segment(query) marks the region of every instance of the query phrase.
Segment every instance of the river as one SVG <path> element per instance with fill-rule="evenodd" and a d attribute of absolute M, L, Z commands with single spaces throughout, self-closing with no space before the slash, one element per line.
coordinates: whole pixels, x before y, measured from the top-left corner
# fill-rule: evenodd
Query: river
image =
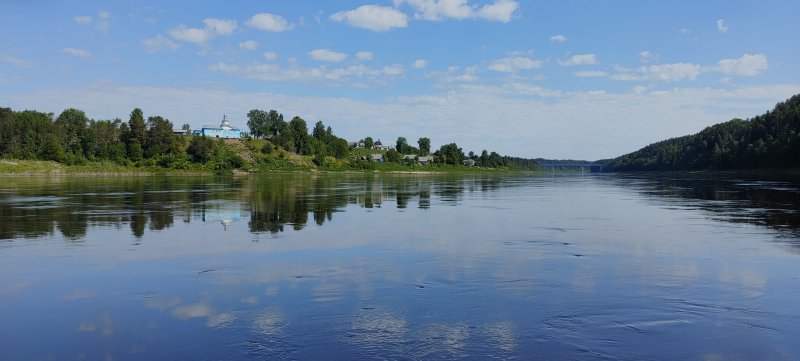
<path fill-rule="evenodd" d="M 795 179 L 717 173 L 454 176 L 371 174 L 330 175 L 305 173 L 238 177 L 0 178 L 0 360 L 139 360 L 356 359 L 731 360 L 799 360 L 800 350 L 800 183 Z"/>

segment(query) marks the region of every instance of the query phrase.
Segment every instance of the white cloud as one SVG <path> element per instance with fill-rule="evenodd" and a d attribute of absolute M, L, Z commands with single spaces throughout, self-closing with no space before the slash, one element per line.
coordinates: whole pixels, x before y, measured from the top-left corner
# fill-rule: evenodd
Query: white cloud
<path fill-rule="evenodd" d="M 15 67 L 29 67 L 33 66 L 33 64 L 27 61 L 18 58 L 8 53 L 0 53 L 0 62 L 3 62 L 11 65 Z"/>
<path fill-rule="evenodd" d="M 728 30 L 728 25 L 724 19 L 718 19 L 716 23 L 718 31 L 722 33 L 726 33 Z"/>
<path fill-rule="evenodd" d="M 384 66 L 381 70 L 381 71 L 383 75 L 394 76 L 398 76 L 404 74 L 405 70 L 403 66 L 399 64 L 395 64 L 395 65 Z"/>
<path fill-rule="evenodd" d="M 258 42 L 253 40 L 246 40 L 248 41 L 241 42 L 239 43 L 239 47 L 246 50 L 253 50 L 257 48 L 258 46 Z"/>
<path fill-rule="evenodd" d="M 281 32 L 293 29 L 293 25 L 288 22 L 281 16 L 268 13 L 257 13 L 250 20 L 246 21 L 246 25 L 263 31 L 277 32 Z"/>
<path fill-rule="evenodd" d="M 691 32 L 689 29 L 684 27 L 685 28 L 680 28 L 679 31 L 684 34 L 687 34 Z"/>
<path fill-rule="evenodd" d="M 229 35 L 233 34 L 237 27 L 237 22 L 234 20 L 227 20 L 221 19 L 207 18 L 202 21 L 206 26 L 206 30 L 211 33 L 217 35 Z"/>
<path fill-rule="evenodd" d="M 516 1 L 510 0 L 496 0 L 479 8 L 479 7 L 469 4 L 469 0 L 395 0 L 395 5 L 398 6 L 403 3 L 407 3 L 415 12 L 414 17 L 418 19 L 438 21 L 448 19 L 458 19 L 477 18 L 490 21 L 509 22 L 520 5 Z"/>
<path fill-rule="evenodd" d="M 407 16 L 403 13 L 394 8 L 375 5 L 363 5 L 353 10 L 337 12 L 331 15 L 330 20 L 338 22 L 344 22 L 353 27 L 362 28 L 378 32 L 390 30 L 396 28 L 403 28 L 407 27 Z"/>
<path fill-rule="evenodd" d="M 514 13 L 519 6 L 519 4 L 511 0 L 497 0 L 492 4 L 488 4 L 484 6 L 477 12 L 476 16 L 489 21 L 494 21 L 506 23 L 510 21 Z"/>
<path fill-rule="evenodd" d="M 289 66 L 282 66 L 278 64 L 260 63 L 256 62 L 249 65 L 241 66 L 220 62 L 209 67 L 211 71 L 226 73 L 246 78 L 261 80 L 270 82 L 293 81 L 316 81 L 338 83 L 342 83 L 354 81 L 369 81 L 377 83 L 382 83 L 403 74 L 405 69 L 399 64 L 386 66 L 379 69 L 371 68 L 361 64 L 343 67 L 335 67 L 331 68 L 324 65 L 316 67 L 306 68 L 293 64 Z"/>
<path fill-rule="evenodd" d="M 579 71 L 574 73 L 574 76 L 588 78 L 595 77 L 599 78 L 600 77 L 605 77 L 608 75 L 607 72 L 603 71 Z"/>
<path fill-rule="evenodd" d="M 644 93 L 648 88 L 645 86 L 639 85 L 632 87 L 632 91 L 636 94 L 640 94 Z"/>
<path fill-rule="evenodd" d="M 308 53 L 311 58 L 318 61 L 335 62 L 340 62 L 344 60 L 347 56 L 346 54 L 329 50 L 330 49 L 316 49 Z"/>
<path fill-rule="evenodd" d="M 169 30 L 169 34 L 172 38 L 176 40 L 189 42 L 197 44 L 204 44 L 211 38 L 211 34 L 205 29 L 195 28 L 189 28 L 184 25 L 180 25 L 179 27 Z"/>
<path fill-rule="evenodd" d="M 367 51 L 360 51 L 356 53 L 356 57 L 358 60 L 365 61 L 369 61 L 373 60 L 374 56 L 375 55 L 371 52 Z"/>
<path fill-rule="evenodd" d="M 469 18 L 474 16 L 474 9 L 469 5 L 467 0 L 405 0 L 415 11 L 415 18 L 427 20 L 443 20 L 448 18 L 461 19 Z"/>
<path fill-rule="evenodd" d="M 94 55 L 93 53 L 89 51 L 84 49 L 72 48 L 64 48 L 60 50 L 66 54 L 76 57 L 86 58 Z"/>
<path fill-rule="evenodd" d="M 697 64 L 683 63 L 673 63 L 669 64 L 659 64 L 640 67 L 636 69 L 622 68 L 618 68 L 618 73 L 611 76 L 611 79 L 627 81 L 643 81 L 648 80 L 674 82 L 684 80 L 689 80 L 694 81 L 702 72 L 701 66 Z"/>
<path fill-rule="evenodd" d="M 499 72 L 506 72 L 513 73 L 522 70 L 538 69 L 544 65 L 544 61 L 536 60 L 521 56 L 512 56 L 504 58 L 498 59 L 490 64 L 488 68 L 491 70 Z"/>
<path fill-rule="evenodd" d="M 478 80 L 477 73 L 479 69 L 477 66 L 464 67 L 463 72 L 459 66 L 452 66 L 443 71 L 436 70 L 428 72 L 427 76 L 435 79 L 441 83 L 472 83 Z"/>
<path fill-rule="evenodd" d="M 658 60 L 659 59 L 659 55 L 651 52 L 649 51 L 643 51 L 638 54 L 640 62 L 645 63 L 651 63 Z"/>
<path fill-rule="evenodd" d="M 234 20 L 227 20 L 221 19 L 207 18 L 203 20 L 205 27 L 203 28 L 194 28 L 188 27 L 182 24 L 175 28 L 169 30 L 169 35 L 176 40 L 194 43 L 200 45 L 204 44 L 216 35 L 229 35 L 233 34 L 237 27 L 237 22 Z"/>
<path fill-rule="evenodd" d="M 110 13 L 106 11 L 101 11 L 99 12 L 98 13 L 98 19 L 95 25 L 96 29 L 100 32 L 105 34 L 110 26 Z"/>
<path fill-rule="evenodd" d="M 745 54 L 741 57 L 736 59 L 723 59 L 718 62 L 718 70 L 726 74 L 745 76 L 754 76 L 760 73 L 760 72 L 768 69 L 768 62 L 766 56 L 762 54 L 750 55 L 752 54 Z"/>
<path fill-rule="evenodd" d="M 278 56 L 276 52 L 269 51 L 264 53 L 263 54 L 264 58 L 270 61 L 272 61 L 276 60 Z"/>
<path fill-rule="evenodd" d="M 426 60 L 422 59 L 418 59 L 411 63 L 412 68 L 417 69 L 423 69 L 427 68 L 428 64 L 428 63 Z"/>
<path fill-rule="evenodd" d="M 94 19 L 90 16 L 74 16 L 73 19 L 74 20 L 76 24 L 83 25 L 88 25 L 92 23 Z"/>
<path fill-rule="evenodd" d="M 580 54 L 578 55 L 574 55 L 567 60 L 566 61 L 558 60 L 558 63 L 562 66 L 584 65 L 597 64 L 596 54 Z"/>
<path fill-rule="evenodd" d="M 174 50 L 178 48 L 179 45 L 160 34 L 152 38 L 146 39 L 141 40 L 141 44 L 145 49 L 146 51 L 151 53 L 156 52 L 162 49 Z"/>
<path fill-rule="evenodd" d="M 562 43 L 568 40 L 568 37 L 565 35 L 561 34 L 557 34 L 550 37 L 549 40 L 552 42 L 562 42 Z"/>

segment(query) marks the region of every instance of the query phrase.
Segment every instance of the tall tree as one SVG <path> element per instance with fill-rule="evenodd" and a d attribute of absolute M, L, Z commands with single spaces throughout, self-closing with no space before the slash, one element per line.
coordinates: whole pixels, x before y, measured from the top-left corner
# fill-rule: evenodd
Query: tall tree
<path fill-rule="evenodd" d="M 425 137 L 421 137 L 418 141 L 419 151 L 420 151 L 420 155 L 425 156 L 430 154 L 430 150 L 431 142 L 429 138 Z"/>
<path fill-rule="evenodd" d="M 453 165 L 459 165 L 463 163 L 464 154 L 461 148 L 458 147 L 456 143 L 450 143 L 440 147 L 439 154 L 442 163 Z"/>
<path fill-rule="evenodd" d="M 287 124 L 284 120 L 283 114 L 279 113 L 275 110 L 270 110 L 267 116 L 267 127 L 272 137 L 277 137 L 281 135 L 287 129 Z"/>
<path fill-rule="evenodd" d="M 128 132 L 127 151 L 129 159 L 136 161 L 143 159 L 143 151 L 146 143 L 147 131 L 142 110 L 140 108 L 136 108 L 131 112 L 128 124 Z"/>
<path fill-rule="evenodd" d="M 364 138 L 364 140 L 363 140 L 365 148 L 370 149 L 373 147 L 374 143 L 373 138 L 368 136 L 369 137 Z"/>
<path fill-rule="evenodd" d="M 84 134 L 86 131 L 88 120 L 84 112 L 74 108 L 70 108 L 63 111 L 55 121 L 55 125 L 65 147 L 68 152 L 76 154 L 83 154 L 83 146 Z"/>
<path fill-rule="evenodd" d="M 170 121 L 160 116 L 153 116 L 148 118 L 147 122 L 148 126 L 147 141 L 145 149 L 145 153 L 148 157 L 152 157 L 167 153 L 174 152 L 175 136 L 172 131 L 173 125 Z"/>
<path fill-rule="evenodd" d="M 396 151 L 404 155 L 406 151 L 408 146 L 407 139 L 404 137 L 398 137 L 396 143 L 396 148 L 395 146 Z"/>
<path fill-rule="evenodd" d="M 250 135 L 256 138 L 261 138 L 266 135 L 269 131 L 268 122 L 268 113 L 262 110 L 256 109 L 251 109 L 247 114 L 248 119 L 247 124 L 250 131 Z"/>
<path fill-rule="evenodd" d="M 302 155 L 306 155 L 310 154 L 310 141 L 306 121 L 296 115 L 289 123 L 288 127 L 291 131 L 294 145 L 296 153 Z"/>
<path fill-rule="evenodd" d="M 317 121 L 319 122 L 316 122 L 312 132 L 313 137 L 320 140 L 324 142 L 326 139 L 328 134 L 324 125 L 322 121 Z"/>

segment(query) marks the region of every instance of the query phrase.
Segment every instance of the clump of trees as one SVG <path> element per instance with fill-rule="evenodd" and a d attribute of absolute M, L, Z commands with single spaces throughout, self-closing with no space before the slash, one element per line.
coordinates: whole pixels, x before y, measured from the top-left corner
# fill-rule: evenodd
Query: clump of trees
<path fill-rule="evenodd" d="M 257 109 L 253 109 L 247 113 L 248 123 L 251 137 L 266 139 L 275 145 L 300 155 L 311 155 L 315 164 L 324 166 L 326 156 L 342 159 L 349 157 L 349 145 L 347 141 L 334 135 L 330 126 L 326 127 L 322 121 L 318 121 L 314 126 L 311 134 L 309 134 L 306 121 L 297 115 L 288 123 L 284 121 L 283 115 L 275 110 L 266 111 Z"/>
<path fill-rule="evenodd" d="M 83 164 L 88 161 L 110 161 L 127 166 L 153 166 L 186 169 L 193 163 L 206 163 L 213 162 L 216 169 L 230 169 L 242 166 L 241 157 L 228 151 L 217 141 L 195 136 L 187 148 L 187 138 L 173 133 L 173 124 L 166 118 L 159 116 L 144 117 L 142 110 L 137 108 L 132 111 L 126 123 L 119 118 L 112 120 L 90 120 L 83 111 L 72 108 L 66 109 L 56 118 L 53 113 L 43 113 L 29 110 L 15 111 L 9 108 L 0 108 L 0 157 L 37 160 L 50 160 L 71 165 Z"/>
<path fill-rule="evenodd" d="M 748 120 L 735 119 L 708 127 L 696 134 L 669 139 L 652 144 L 632 153 L 624 155 L 610 161 L 609 166 L 616 170 L 690 170 L 713 169 L 741 169 L 763 167 L 800 167 L 800 95 L 796 95 L 776 105 L 773 110 Z"/>

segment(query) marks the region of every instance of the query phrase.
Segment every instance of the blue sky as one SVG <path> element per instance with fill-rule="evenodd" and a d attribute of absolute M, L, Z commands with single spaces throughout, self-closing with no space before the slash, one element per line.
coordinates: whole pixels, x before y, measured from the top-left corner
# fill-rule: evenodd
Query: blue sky
<path fill-rule="evenodd" d="M 311 125 L 320 119 L 337 134 L 353 141 L 368 136 L 391 143 L 400 135 L 414 142 L 421 136 L 431 137 L 434 148 L 455 141 L 466 151 L 488 150 L 523 157 L 598 159 L 617 156 L 661 139 L 693 133 L 718 122 L 760 114 L 800 90 L 800 48 L 795 44 L 800 36 L 800 1 L 557 1 L 481 0 L 307 1 L 166 2 L 148 1 L 61 1 L 33 0 L 3 4 L 0 26 L 0 106 L 58 113 L 69 107 L 79 108 L 95 119 L 127 118 L 132 108 L 141 107 L 146 115 L 163 115 L 177 125 L 217 124 L 225 113 L 233 123 L 245 127 L 248 109 L 277 109 L 288 118 L 299 115 Z"/>

